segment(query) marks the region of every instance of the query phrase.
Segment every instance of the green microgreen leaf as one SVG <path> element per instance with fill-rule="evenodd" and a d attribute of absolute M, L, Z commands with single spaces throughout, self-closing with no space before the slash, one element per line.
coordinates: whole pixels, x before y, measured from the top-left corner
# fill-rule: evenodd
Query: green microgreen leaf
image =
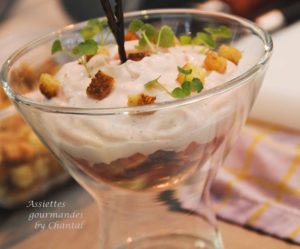
<path fill-rule="evenodd" d="M 158 33 L 154 26 L 150 24 L 146 24 L 142 21 L 138 19 L 134 19 L 130 24 L 128 30 L 132 32 L 144 32 L 144 33 L 151 42 L 153 42 L 157 39 Z"/>
<path fill-rule="evenodd" d="M 158 35 L 158 33 L 154 26 L 150 24 L 145 24 L 142 28 L 142 29 L 147 37 L 151 42 L 156 42 Z"/>
<path fill-rule="evenodd" d="M 137 32 L 141 30 L 144 26 L 145 25 L 144 22 L 138 19 L 134 19 L 134 21 L 133 19 L 129 25 L 128 30 L 132 32 Z"/>
<path fill-rule="evenodd" d="M 181 73 L 185 75 L 185 79 L 184 82 L 182 83 L 180 87 L 177 87 L 172 91 L 171 96 L 173 96 L 175 98 L 183 98 L 191 95 L 192 92 L 196 92 L 198 93 L 202 91 L 203 87 L 203 85 L 200 79 L 198 78 L 193 78 L 193 80 L 189 81 L 190 80 L 186 80 L 187 77 L 186 76 L 192 73 L 192 69 L 186 70 L 184 68 L 178 67 L 179 74 L 180 73 Z"/>
<path fill-rule="evenodd" d="M 231 38 L 232 34 L 232 32 L 230 28 L 224 25 L 220 25 L 222 26 L 219 26 L 215 28 L 205 28 L 204 30 L 208 33 L 212 35 L 215 40 L 219 38 Z"/>
<path fill-rule="evenodd" d="M 96 54 L 98 50 L 98 46 L 97 42 L 91 39 L 80 43 L 72 50 L 73 54 L 82 56 L 83 55 L 94 55 Z"/>
<path fill-rule="evenodd" d="M 88 40 L 93 39 L 93 38 L 99 31 L 98 27 L 94 26 L 86 26 L 88 27 L 84 27 L 80 32 L 80 33 L 84 40 Z"/>
<path fill-rule="evenodd" d="M 178 66 L 177 68 L 178 68 L 179 73 L 181 73 L 185 75 L 190 75 L 192 73 L 192 69 L 188 69 L 186 70 L 183 68 Z"/>
<path fill-rule="evenodd" d="M 100 20 L 96 18 L 92 19 L 90 19 L 87 24 L 87 26 L 94 26 L 98 27 L 100 31 L 104 30 L 107 26 L 108 21 L 107 20 L 107 19 Z"/>
<path fill-rule="evenodd" d="M 89 78 L 93 77 L 91 75 L 91 74 L 90 70 L 87 64 L 86 58 L 85 56 L 81 56 L 78 60 L 79 64 L 82 64 L 84 67 Z"/>
<path fill-rule="evenodd" d="M 190 95 L 192 90 L 192 85 L 190 81 L 186 81 L 182 83 L 181 88 L 185 90 L 186 94 L 187 92 L 189 96 Z"/>
<path fill-rule="evenodd" d="M 147 46 L 148 45 L 151 51 L 154 51 L 154 48 L 145 31 L 144 31 L 141 33 L 142 39 L 140 39 L 139 44 L 138 48 L 139 46 L 139 48 L 143 48 Z"/>
<path fill-rule="evenodd" d="M 192 43 L 195 45 L 203 45 L 209 48 L 213 48 L 212 49 L 216 48 L 216 43 L 212 36 L 203 32 L 198 32 L 194 38 L 193 37 Z"/>
<path fill-rule="evenodd" d="M 199 78 L 195 78 L 191 81 L 191 85 L 192 91 L 196 91 L 198 93 L 202 91 L 203 89 L 203 84 Z"/>
<path fill-rule="evenodd" d="M 204 54 L 206 54 L 209 50 L 209 48 L 205 47 L 201 48 L 199 51 L 199 53 Z"/>
<path fill-rule="evenodd" d="M 134 19 L 130 24 L 128 30 L 132 32 L 139 32 L 141 35 L 138 46 L 135 47 L 138 49 L 143 49 L 147 46 L 152 50 L 150 51 L 155 51 L 154 46 L 151 44 L 156 42 L 158 37 L 158 33 L 154 26 L 150 24 L 146 24 L 142 21 L 137 19 Z"/>
<path fill-rule="evenodd" d="M 161 90 L 165 92 L 169 95 L 171 95 L 171 94 L 167 88 L 161 83 L 160 84 L 159 80 L 161 76 L 159 76 L 159 77 L 146 83 L 145 85 L 144 83 L 144 87 L 148 90 L 152 90 L 156 88 Z"/>
<path fill-rule="evenodd" d="M 161 28 L 159 33 L 158 36 L 157 43 L 157 47 L 159 47 L 159 46 L 164 48 L 168 48 L 173 46 L 173 42 L 174 42 L 175 35 L 171 27 L 170 27 L 166 25 Z"/>
<path fill-rule="evenodd" d="M 171 94 L 173 96 L 171 97 L 178 98 L 184 98 L 188 96 L 189 96 L 189 95 L 188 91 L 180 87 L 178 87 L 174 89 Z"/>
<path fill-rule="evenodd" d="M 144 87 L 149 91 L 154 89 L 158 89 L 163 91 L 167 93 L 169 95 L 175 98 L 184 98 L 190 96 L 192 92 L 196 92 L 198 93 L 202 91 L 203 87 L 203 85 L 200 79 L 196 78 L 195 78 L 191 81 L 184 81 L 182 85 L 180 87 L 176 87 L 171 93 L 161 82 L 160 84 L 159 80 L 161 76 L 159 76 L 159 77 L 144 84 Z"/>
<path fill-rule="evenodd" d="M 107 20 L 101 20 L 101 21 L 98 19 L 92 19 L 88 21 L 86 26 L 85 27 L 81 29 L 80 33 L 84 40 L 88 40 L 93 39 L 95 35 L 103 31 L 105 28 L 107 24 Z"/>
<path fill-rule="evenodd" d="M 192 37 L 189 35 L 181 35 L 179 38 L 180 44 L 183 45 L 191 45 L 192 43 Z"/>
<path fill-rule="evenodd" d="M 150 81 L 145 84 L 144 83 L 144 87 L 148 90 L 150 90 L 156 87 L 157 87 L 157 83 L 159 83 L 158 80 L 159 80 L 161 76 L 160 76 L 155 79 Z"/>
<path fill-rule="evenodd" d="M 135 46 L 136 49 L 141 49 L 141 50 L 145 48 L 147 46 L 147 42 L 143 36 L 142 36 L 139 41 L 138 45 Z"/>
<path fill-rule="evenodd" d="M 62 46 L 61 41 L 57 39 L 57 40 L 54 41 L 52 45 L 51 52 L 53 54 L 57 53 L 58 52 L 62 51 Z"/>

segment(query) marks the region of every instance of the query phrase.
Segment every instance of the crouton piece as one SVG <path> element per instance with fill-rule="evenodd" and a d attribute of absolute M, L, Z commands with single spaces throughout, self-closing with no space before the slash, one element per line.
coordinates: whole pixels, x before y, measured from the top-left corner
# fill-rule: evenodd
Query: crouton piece
<path fill-rule="evenodd" d="M 13 185 L 19 188 L 27 188 L 31 186 L 34 182 L 34 174 L 33 170 L 29 164 L 25 164 L 18 167 L 14 168 L 10 171 L 10 179 Z"/>
<path fill-rule="evenodd" d="M 133 53 L 129 53 L 127 56 L 128 60 L 139 61 L 141 61 L 144 57 L 149 56 L 149 53 L 145 52 L 137 52 Z"/>
<path fill-rule="evenodd" d="M 36 151 L 34 147 L 33 147 L 25 141 L 21 141 L 16 145 L 13 141 L 9 142 L 9 140 L 6 145 L 2 148 L 2 155 L 3 161 L 7 163 L 14 164 L 21 162 L 25 160 L 30 160 L 36 156 Z"/>
<path fill-rule="evenodd" d="M 142 93 L 142 94 L 133 95 L 129 95 L 128 98 L 128 106 L 139 106 L 153 104 L 155 102 L 156 98 L 155 96 L 150 96 Z"/>
<path fill-rule="evenodd" d="M 220 73 L 224 74 L 227 68 L 227 61 L 224 57 L 218 56 L 218 54 L 214 52 L 208 52 L 206 57 L 204 61 L 204 66 L 206 70 L 211 71 L 216 71 Z"/>
<path fill-rule="evenodd" d="M 39 82 L 39 88 L 41 92 L 46 98 L 50 99 L 56 96 L 57 96 L 59 89 L 60 85 L 59 81 L 55 79 L 52 75 L 46 73 L 42 73 L 44 74 L 41 74 Z"/>
<path fill-rule="evenodd" d="M 138 40 L 141 38 L 134 32 L 128 31 L 125 35 L 125 41 L 129 41 Z"/>
<path fill-rule="evenodd" d="M 228 46 L 228 45 L 223 44 L 219 47 L 218 54 L 221 56 L 227 59 L 237 65 L 238 65 L 239 62 L 242 56 L 242 53 L 237 49 L 233 47 Z"/>
<path fill-rule="evenodd" d="M 86 91 L 87 95 L 91 98 L 99 100 L 101 100 L 108 96 L 111 92 L 113 89 L 114 83 L 114 79 L 110 76 L 106 74 L 99 70 L 94 77 L 93 77 L 91 82 Z"/>

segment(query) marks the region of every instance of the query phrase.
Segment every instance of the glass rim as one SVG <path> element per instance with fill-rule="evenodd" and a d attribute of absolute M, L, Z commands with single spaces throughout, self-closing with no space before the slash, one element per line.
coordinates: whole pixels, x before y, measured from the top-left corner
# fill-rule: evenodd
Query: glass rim
<path fill-rule="evenodd" d="M 47 112 L 86 115 L 100 115 L 129 114 L 133 114 L 153 112 L 160 110 L 188 105 L 211 98 L 216 95 L 221 94 L 242 85 L 244 81 L 254 75 L 262 67 L 268 62 L 271 56 L 273 48 L 273 44 L 272 39 L 269 33 L 265 31 L 254 23 L 244 18 L 225 13 L 204 11 L 195 9 L 159 9 L 135 11 L 125 13 L 125 18 L 128 18 L 138 16 L 143 16 L 159 14 L 196 14 L 211 17 L 218 17 L 237 22 L 243 26 L 248 28 L 262 40 L 264 47 L 264 54 L 256 64 L 240 75 L 217 86 L 202 92 L 194 96 L 182 99 L 178 99 L 149 105 L 130 107 L 96 108 L 98 107 L 89 108 L 79 107 L 68 107 L 49 105 L 32 100 L 16 93 L 10 86 L 8 82 L 8 74 L 11 67 L 18 58 L 35 47 L 47 41 L 51 38 L 59 35 L 65 32 L 70 31 L 84 25 L 85 21 L 75 24 L 71 24 L 63 28 L 43 36 L 25 45 L 12 54 L 3 64 L 1 70 L 1 83 L 6 93 L 14 102 L 19 103 Z"/>

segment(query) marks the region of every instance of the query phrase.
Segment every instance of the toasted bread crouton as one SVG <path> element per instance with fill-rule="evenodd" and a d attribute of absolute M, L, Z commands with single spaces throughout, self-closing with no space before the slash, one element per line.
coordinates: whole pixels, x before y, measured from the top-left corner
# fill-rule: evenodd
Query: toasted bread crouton
<path fill-rule="evenodd" d="M 141 38 L 134 32 L 128 31 L 125 35 L 125 41 L 129 41 L 138 40 Z"/>
<path fill-rule="evenodd" d="M 133 95 L 129 95 L 128 98 L 128 106 L 139 106 L 153 104 L 155 102 L 156 98 L 155 96 L 150 96 L 142 93 L 142 94 Z"/>
<path fill-rule="evenodd" d="M 176 80 L 177 80 L 178 83 L 183 84 L 184 81 L 191 81 L 195 78 L 197 78 L 199 79 L 204 83 L 206 75 L 206 73 L 205 69 L 200 66 L 190 63 L 188 63 L 183 66 L 184 71 L 185 70 L 192 70 L 191 74 L 186 75 L 184 74 L 179 72 Z"/>
<path fill-rule="evenodd" d="M 36 156 L 36 149 L 28 143 L 25 141 L 19 141 L 18 144 L 14 144 L 16 143 L 12 141 L 10 142 L 8 141 L 2 149 L 2 155 L 3 161 L 4 161 L 8 163 L 17 163 L 28 160 L 28 161 L 32 159 Z"/>
<path fill-rule="evenodd" d="M 227 61 L 224 57 L 218 56 L 218 54 L 214 52 L 208 52 L 206 57 L 204 61 L 204 65 L 205 69 L 209 71 L 213 71 L 213 70 L 223 74 L 226 71 L 227 67 Z"/>
<path fill-rule="evenodd" d="M 18 167 L 13 168 L 10 172 L 10 176 L 9 174 L 10 180 L 14 186 L 16 186 L 19 188 L 27 188 L 33 184 L 34 182 L 34 173 L 32 168 L 30 164 L 25 164 Z"/>
<path fill-rule="evenodd" d="M 242 53 L 237 49 L 233 47 L 228 46 L 228 45 L 223 44 L 219 47 L 218 54 L 221 56 L 227 59 L 237 65 L 238 65 L 239 62 L 242 56 Z"/>
<path fill-rule="evenodd" d="M 149 56 L 149 53 L 145 52 L 135 52 L 133 53 L 128 53 L 127 58 L 129 59 L 127 60 L 137 61 L 141 61 L 144 57 Z"/>
<path fill-rule="evenodd" d="M 91 98 L 99 100 L 101 100 L 108 96 L 111 92 L 113 88 L 114 84 L 114 79 L 110 76 L 106 74 L 99 70 L 94 77 L 93 77 L 91 82 L 86 91 L 87 95 Z"/>
<path fill-rule="evenodd" d="M 41 92 L 46 98 L 50 99 L 56 96 L 57 96 L 59 89 L 60 85 L 59 81 L 55 79 L 52 75 L 46 73 L 42 73 L 44 74 L 41 74 L 39 82 L 39 88 Z"/>

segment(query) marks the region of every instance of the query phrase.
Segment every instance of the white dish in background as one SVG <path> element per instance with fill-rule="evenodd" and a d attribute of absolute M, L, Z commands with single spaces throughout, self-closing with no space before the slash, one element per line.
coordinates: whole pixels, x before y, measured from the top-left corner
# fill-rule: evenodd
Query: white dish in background
<path fill-rule="evenodd" d="M 294 129 L 300 130 L 300 48 L 300 22 L 297 23 L 278 32 L 273 35 L 274 45 L 274 54 L 271 60 L 270 65 L 260 92 L 252 111 L 249 117 Z"/>

